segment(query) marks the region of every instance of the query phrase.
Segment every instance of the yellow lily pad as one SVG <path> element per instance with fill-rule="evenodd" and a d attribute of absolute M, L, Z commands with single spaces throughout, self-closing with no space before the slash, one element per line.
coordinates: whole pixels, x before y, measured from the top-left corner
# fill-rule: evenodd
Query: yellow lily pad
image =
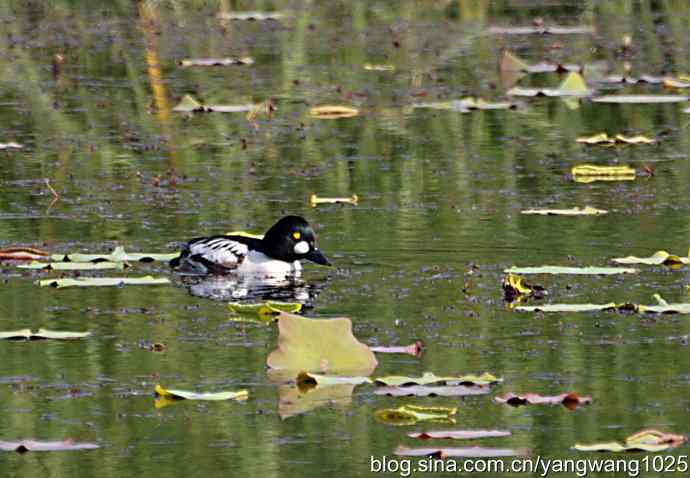
<path fill-rule="evenodd" d="M 40 280 L 36 282 L 39 286 L 44 287 L 64 288 L 73 287 L 102 287 L 111 286 L 134 285 L 155 285 L 170 284 L 169 278 L 157 278 L 150 276 L 143 277 L 88 277 L 72 278 L 50 279 Z"/>
<path fill-rule="evenodd" d="M 436 384 L 459 385 L 467 385 L 484 386 L 502 382 L 503 378 L 499 378 L 489 373 L 484 373 L 480 375 L 448 376 L 437 376 L 431 372 L 424 372 L 421 377 L 392 376 L 378 377 L 374 379 L 374 384 L 379 385 L 394 386 L 398 387 L 410 385 L 427 385 Z"/>
<path fill-rule="evenodd" d="M 440 407 L 426 407 L 411 405 L 407 404 L 395 409 L 383 409 L 375 411 L 375 417 L 377 420 L 390 425 L 401 426 L 412 425 L 421 421 L 438 421 L 455 423 L 455 416 L 457 412 L 457 408 Z"/>
<path fill-rule="evenodd" d="M 657 140 L 640 135 L 630 137 L 618 134 L 613 137 L 609 137 L 607 133 L 601 133 L 588 137 L 577 137 L 576 142 L 591 145 L 597 145 L 601 144 L 605 145 L 628 144 L 655 144 Z"/>
<path fill-rule="evenodd" d="M 345 204 L 358 205 L 358 197 L 355 193 L 350 197 L 319 197 L 315 194 L 312 194 L 310 198 L 310 203 L 312 207 L 322 204 Z"/>
<path fill-rule="evenodd" d="M 666 444 L 655 445 L 642 443 L 636 444 L 624 445 L 618 442 L 604 442 L 606 443 L 586 444 L 575 444 L 573 448 L 578 451 L 589 452 L 611 452 L 615 453 L 626 452 L 650 452 L 654 453 L 668 450 L 672 448 L 670 445 Z"/>
<path fill-rule="evenodd" d="M 324 105 L 312 108 L 310 111 L 311 116 L 317 118 L 330 119 L 345 118 L 357 116 L 359 113 L 358 109 L 346 106 L 334 105 Z"/>
<path fill-rule="evenodd" d="M 165 389 L 159 383 L 155 387 L 155 394 L 160 397 L 170 400 L 193 400 L 208 401 L 245 400 L 248 398 L 249 394 L 247 390 L 204 393 L 200 393 L 181 390 Z"/>
<path fill-rule="evenodd" d="M 282 312 L 278 319 L 278 348 L 268 356 L 267 364 L 271 369 L 284 371 L 330 373 L 328 374 L 369 376 L 378 363 L 374 354 L 369 347 L 357 340 L 352 333 L 352 322 L 346 318 L 324 319 L 311 319 Z"/>
<path fill-rule="evenodd" d="M 671 266 L 678 265 L 684 265 L 690 263 L 690 257 L 684 257 L 671 254 L 663 250 L 655 252 L 651 257 L 642 257 L 630 256 L 612 259 L 613 262 L 620 264 L 635 264 L 658 265 L 663 265 Z"/>
<path fill-rule="evenodd" d="M 608 210 L 599 209 L 587 206 L 583 208 L 577 207 L 566 209 L 535 208 L 521 211 L 521 214 L 530 215 L 549 215 L 572 216 L 582 216 L 603 215 L 608 214 Z"/>
<path fill-rule="evenodd" d="M 23 269 L 46 270 L 66 271 L 75 270 L 106 270 L 113 269 L 124 270 L 126 263 L 124 262 L 52 262 L 50 263 L 34 261 L 29 264 L 25 264 L 17 265 L 17 268 Z"/>

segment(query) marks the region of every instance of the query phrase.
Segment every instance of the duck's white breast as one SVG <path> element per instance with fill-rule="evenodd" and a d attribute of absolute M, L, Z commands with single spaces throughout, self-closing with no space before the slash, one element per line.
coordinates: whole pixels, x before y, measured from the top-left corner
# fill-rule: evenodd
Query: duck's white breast
<path fill-rule="evenodd" d="M 280 278 L 288 276 L 299 277 L 301 274 L 301 265 L 299 261 L 289 262 L 273 259 L 258 251 L 250 251 L 236 270 L 237 274 Z"/>

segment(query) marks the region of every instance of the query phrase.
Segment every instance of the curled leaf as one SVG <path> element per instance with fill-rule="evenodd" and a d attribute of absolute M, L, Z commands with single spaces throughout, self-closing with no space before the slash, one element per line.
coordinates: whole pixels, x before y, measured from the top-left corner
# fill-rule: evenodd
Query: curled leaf
<path fill-rule="evenodd" d="M 613 137 L 609 137 L 607 133 L 601 133 L 588 137 L 577 137 L 576 142 L 591 145 L 600 145 L 633 144 L 652 144 L 656 143 L 656 140 L 640 135 L 628 137 L 620 134 L 618 134 Z"/>
<path fill-rule="evenodd" d="M 606 443 L 584 444 L 576 443 L 573 448 L 578 451 L 589 452 L 611 452 L 615 453 L 626 452 L 650 452 L 654 453 L 668 450 L 672 448 L 670 444 L 661 444 L 657 445 L 641 443 L 636 444 L 624 445 L 618 442 L 604 442 Z"/>
<path fill-rule="evenodd" d="M 405 405 L 395 409 L 383 409 L 375 411 L 375 418 L 380 421 L 389 425 L 400 426 L 412 425 L 420 421 L 442 421 L 454 423 L 457 408 L 439 407 L 424 407 L 412 405 Z"/>
<path fill-rule="evenodd" d="M 118 246 L 109 254 L 88 254 L 81 253 L 59 254 L 53 254 L 50 256 L 52 261 L 67 262 L 150 262 L 159 261 L 166 262 L 174 258 L 179 256 L 179 252 L 167 253 L 129 253 L 125 251 L 124 247 Z"/>
<path fill-rule="evenodd" d="M 339 376 L 335 375 L 328 375 L 305 372 L 301 372 L 297 377 L 297 385 L 301 388 L 307 388 L 317 386 L 326 386 L 346 384 L 356 385 L 365 384 L 372 384 L 371 378 L 365 377 Z"/>
<path fill-rule="evenodd" d="M 312 194 L 310 198 L 310 203 L 313 208 L 320 204 L 345 204 L 358 205 L 358 197 L 355 193 L 350 197 L 319 197 L 315 194 Z"/>
<path fill-rule="evenodd" d="M 421 377 L 392 376 L 378 377 L 373 380 L 376 385 L 381 385 L 398 387 L 402 387 L 414 385 L 430 385 L 434 384 L 451 385 L 480 386 L 486 386 L 502 382 L 503 378 L 499 378 L 489 373 L 484 373 L 480 375 L 448 376 L 437 376 L 431 372 L 424 372 Z"/>
<path fill-rule="evenodd" d="M 44 259 L 50 255 L 48 252 L 40 249 L 28 247 L 8 247 L 0 250 L 0 260 L 39 260 Z"/>
<path fill-rule="evenodd" d="M 374 393 L 378 395 L 384 395 L 394 397 L 412 396 L 427 397 L 443 397 L 459 396 L 482 395 L 490 393 L 489 387 L 483 386 L 467 386 L 463 385 L 445 386 L 435 386 L 414 385 L 410 386 L 401 386 L 379 387 Z"/>
<path fill-rule="evenodd" d="M 669 266 L 684 265 L 690 263 L 690 257 L 684 257 L 671 254 L 663 250 L 655 252 L 651 257 L 642 257 L 630 256 L 612 259 L 613 262 L 620 264 L 635 264 L 658 265 L 665 265 Z"/>
<path fill-rule="evenodd" d="M 632 435 L 628 436 L 625 440 L 626 445 L 640 444 L 640 443 L 656 445 L 664 444 L 668 444 L 675 448 L 687 441 L 687 437 L 684 435 L 673 434 L 664 432 L 654 429 L 644 429 Z"/>

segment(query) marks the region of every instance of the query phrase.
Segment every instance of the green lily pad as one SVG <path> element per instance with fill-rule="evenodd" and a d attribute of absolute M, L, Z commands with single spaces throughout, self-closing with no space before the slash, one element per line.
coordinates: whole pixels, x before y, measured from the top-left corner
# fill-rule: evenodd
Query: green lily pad
<path fill-rule="evenodd" d="M 480 375 L 450 376 L 437 376 L 431 372 L 426 372 L 420 377 L 392 376 L 378 377 L 373 380 L 376 385 L 381 385 L 399 387 L 403 387 L 413 385 L 428 385 L 435 384 L 458 385 L 465 385 L 484 386 L 502 382 L 504 380 L 488 373 L 484 373 Z"/>
<path fill-rule="evenodd" d="M 656 252 L 651 257 L 643 257 L 629 256 L 621 258 L 614 258 L 612 261 L 619 264 L 635 264 L 658 265 L 684 265 L 690 263 L 690 258 L 671 254 L 666 251 L 661 250 Z"/>
<path fill-rule="evenodd" d="M 613 303 L 601 304 L 548 304 L 533 306 L 517 306 L 514 310 L 521 312 L 574 312 L 607 311 L 644 313 L 667 314 L 690 314 L 690 303 L 669 303 L 662 298 L 659 294 L 654 294 L 653 298 L 657 301 L 657 305 L 651 305 L 624 303 L 620 304 Z"/>
<path fill-rule="evenodd" d="M 170 280 L 166 278 L 157 278 L 150 276 L 142 277 L 88 277 L 72 278 L 50 279 L 39 280 L 36 283 L 42 287 L 66 288 L 69 287 L 98 287 L 111 286 L 134 285 L 155 285 L 170 284 Z"/>
<path fill-rule="evenodd" d="M 441 421 L 454 423 L 457 408 L 439 407 L 426 407 L 411 405 L 407 404 L 396 409 L 383 409 L 375 411 L 375 418 L 379 421 L 390 425 L 399 426 L 411 425 L 421 421 Z"/>
<path fill-rule="evenodd" d="M 314 372 L 344 375 L 369 376 L 378 363 L 374 354 L 366 345 L 358 341 L 352 334 L 352 322 L 346 318 L 324 319 L 311 319 L 282 312 L 278 319 L 278 348 L 269 355 L 266 363 L 271 369 L 297 372 Z"/>
<path fill-rule="evenodd" d="M 505 273 L 522 274 L 558 274 L 581 275 L 601 275 L 624 274 L 634 274 L 638 272 L 638 269 L 631 268 L 609 267 L 573 267 L 551 266 L 539 266 L 535 267 L 513 267 L 504 270 Z"/>
<path fill-rule="evenodd" d="M 65 340 L 74 340 L 84 338 L 90 336 L 92 332 L 80 332 L 58 331 L 43 329 L 42 328 L 35 332 L 28 328 L 14 331 L 0 332 L 0 339 L 19 340 L 38 340 L 42 339 Z"/>
<path fill-rule="evenodd" d="M 35 261 L 28 264 L 18 265 L 17 267 L 21 269 L 50 270 L 62 271 L 79 270 L 104 270 L 115 269 L 122 270 L 126 267 L 124 262 L 55 262 L 48 263 Z"/>
<path fill-rule="evenodd" d="M 587 206 L 583 208 L 576 207 L 568 209 L 559 209 L 537 208 L 525 210 L 521 210 L 521 214 L 530 215 L 549 215 L 572 216 L 581 216 L 604 215 L 608 213 L 608 211 Z"/>
<path fill-rule="evenodd" d="M 82 253 L 60 254 L 55 254 L 51 255 L 51 260 L 61 262 L 67 261 L 72 262 L 138 262 L 169 261 L 179 256 L 179 252 L 167 253 L 127 253 L 123 246 L 118 246 L 109 254 L 86 254 Z"/>

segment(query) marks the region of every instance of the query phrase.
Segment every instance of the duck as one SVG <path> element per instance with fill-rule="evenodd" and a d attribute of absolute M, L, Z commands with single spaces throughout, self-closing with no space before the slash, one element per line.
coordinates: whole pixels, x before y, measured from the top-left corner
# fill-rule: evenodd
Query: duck
<path fill-rule="evenodd" d="M 301 216 L 290 215 L 280 218 L 262 237 L 236 233 L 195 238 L 186 243 L 182 248 L 180 255 L 170 261 L 170 266 L 182 273 L 190 275 L 223 275 L 234 274 L 238 276 L 249 276 L 265 278 L 282 278 L 300 276 L 302 268 L 299 261 L 306 260 L 320 265 L 331 266 L 330 262 L 317 246 L 316 235 L 307 221 Z"/>

